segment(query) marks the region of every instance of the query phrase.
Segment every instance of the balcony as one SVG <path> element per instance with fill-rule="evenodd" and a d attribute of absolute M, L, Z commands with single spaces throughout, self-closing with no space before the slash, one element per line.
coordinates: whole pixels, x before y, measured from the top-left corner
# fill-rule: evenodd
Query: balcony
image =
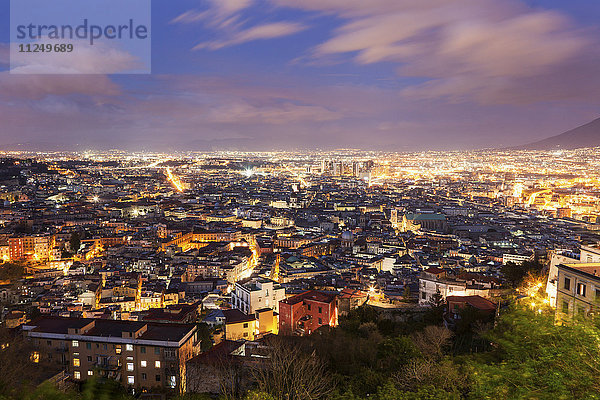
<path fill-rule="evenodd" d="M 105 357 L 99 356 L 101 357 L 97 357 L 97 361 L 92 365 L 96 368 L 107 371 L 119 371 L 122 366 L 119 358 L 114 356 L 109 356 Z"/>

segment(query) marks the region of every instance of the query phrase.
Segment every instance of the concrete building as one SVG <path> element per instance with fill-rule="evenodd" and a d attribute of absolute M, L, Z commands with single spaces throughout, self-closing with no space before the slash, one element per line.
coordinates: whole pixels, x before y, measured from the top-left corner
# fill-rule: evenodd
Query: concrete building
<path fill-rule="evenodd" d="M 318 291 L 308 291 L 286 299 L 280 302 L 279 331 L 283 334 L 291 335 L 292 334 L 310 334 L 320 327 L 327 325 L 333 327 L 338 326 L 338 308 L 336 295 Z"/>
<path fill-rule="evenodd" d="M 50 362 L 62 367 L 77 381 L 83 381 L 97 374 L 118 380 L 124 385 L 137 389 L 168 388 L 185 392 L 185 363 L 200 351 L 196 325 L 184 324 L 166 324 L 143 322 L 79 318 L 41 317 L 23 326 L 24 335 L 32 341 L 35 350 L 32 359 L 46 358 Z"/>
<path fill-rule="evenodd" d="M 276 282 L 265 278 L 260 278 L 242 281 L 235 283 L 235 288 L 232 294 L 232 306 L 247 314 L 252 314 L 257 310 L 265 308 L 272 308 L 277 314 L 279 311 L 279 302 L 285 298 L 285 288 L 281 286 Z"/>
<path fill-rule="evenodd" d="M 264 308 L 255 311 L 254 313 L 249 315 L 244 313 L 237 309 L 225 310 L 223 312 L 225 319 L 225 340 L 244 340 L 253 341 L 268 334 L 278 334 L 278 315 L 270 308 Z"/>
<path fill-rule="evenodd" d="M 436 213 L 405 213 L 399 226 L 401 232 L 425 230 L 432 231 L 446 231 L 448 226 L 445 215 Z"/>
<path fill-rule="evenodd" d="M 592 246 L 586 246 L 582 246 L 579 254 L 570 251 L 560 250 L 551 252 L 548 278 L 546 287 L 546 291 L 551 307 L 557 307 L 558 277 L 558 267 L 561 263 L 567 265 L 585 263 L 600 263 L 600 249 L 598 245 Z"/>
<path fill-rule="evenodd" d="M 510 262 L 517 264 L 522 264 L 523 262 L 532 260 L 534 258 L 534 254 L 533 253 L 527 254 L 520 254 L 504 253 L 502 257 L 502 263 L 505 265 Z"/>
<path fill-rule="evenodd" d="M 584 316 L 591 312 L 598 312 L 600 303 L 600 263 L 578 263 L 574 264 L 558 264 L 557 290 L 556 307 L 556 317 L 557 321 L 566 321 L 575 316 Z"/>
<path fill-rule="evenodd" d="M 496 288 L 497 284 L 493 279 L 480 280 L 476 279 L 459 278 L 454 276 L 449 276 L 446 269 L 431 267 L 422 272 L 419 278 L 419 305 L 428 305 L 437 293 L 441 294 L 441 299 L 444 300 L 449 296 L 473 296 L 477 295 L 486 298 L 490 297 L 492 289 Z"/>

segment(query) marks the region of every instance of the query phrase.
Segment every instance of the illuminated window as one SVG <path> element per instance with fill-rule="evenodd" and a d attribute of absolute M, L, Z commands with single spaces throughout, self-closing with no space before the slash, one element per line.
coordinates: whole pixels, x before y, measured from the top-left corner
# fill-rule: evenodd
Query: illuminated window
<path fill-rule="evenodd" d="M 145 367 L 147 366 L 147 362 L 146 360 L 142 360 L 141 363 L 141 367 Z"/>
<path fill-rule="evenodd" d="M 176 375 L 175 377 L 174 375 L 169 377 L 169 387 L 171 388 L 175 388 L 176 386 Z"/>
<path fill-rule="evenodd" d="M 75 367 L 79 367 L 80 365 L 80 359 L 78 358 L 74 358 L 73 361 L 73 366 Z"/>
<path fill-rule="evenodd" d="M 74 371 L 74 378 L 76 379 L 80 379 L 81 377 L 80 372 L 78 371 Z"/>
<path fill-rule="evenodd" d="M 121 346 L 119 345 L 117 345 L 115 349 L 116 354 L 121 354 Z"/>
<path fill-rule="evenodd" d="M 132 363 L 127 363 L 127 371 L 133 371 L 134 369 L 134 364 Z"/>
<path fill-rule="evenodd" d="M 72 342 L 72 346 L 75 347 L 79 347 L 79 342 L 77 340 L 73 340 Z"/>
<path fill-rule="evenodd" d="M 577 294 L 585 297 L 586 295 L 586 285 L 582 283 L 578 283 L 577 286 Z"/>
<path fill-rule="evenodd" d="M 133 345 L 131 344 L 126 344 L 126 351 L 133 351 Z"/>
<path fill-rule="evenodd" d="M 38 351 L 36 351 L 32 353 L 31 360 L 35 363 L 39 363 L 40 355 Z"/>
<path fill-rule="evenodd" d="M 128 379 L 128 384 L 133 385 L 135 381 L 134 378 L 134 376 L 128 376 L 127 379 L 128 377 L 127 381 Z"/>
<path fill-rule="evenodd" d="M 93 371 L 92 370 L 88 370 L 87 373 L 88 376 L 93 376 Z"/>
<path fill-rule="evenodd" d="M 161 366 L 161 362 L 159 361 L 155 361 L 155 366 L 156 368 L 160 368 Z"/>

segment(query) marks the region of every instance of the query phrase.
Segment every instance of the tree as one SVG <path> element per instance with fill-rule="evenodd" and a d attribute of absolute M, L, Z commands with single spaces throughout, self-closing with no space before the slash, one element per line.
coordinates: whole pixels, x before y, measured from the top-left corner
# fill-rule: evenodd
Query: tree
<path fill-rule="evenodd" d="M 403 300 L 405 301 L 409 301 L 410 299 L 411 293 L 409 285 L 405 285 L 403 293 Z"/>
<path fill-rule="evenodd" d="M 0 398 L 15 396 L 27 390 L 31 390 L 42 382 L 60 371 L 59 369 L 49 362 L 45 355 L 35 351 L 31 343 L 23 338 L 20 334 L 7 329 L 0 329 Z"/>
<path fill-rule="evenodd" d="M 24 276 L 25 272 L 24 264 L 20 263 L 15 263 L 7 262 L 0 265 L 0 281 L 7 281 L 14 282 L 21 279 Z"/>
<path fill-rule="evenodd" d="M 79 250 L 81 246 L 81 242 L 79 233 L 74 231 L 71 235 L 69 243 L 71 251 L 71 252 L 75 253 Z"/>
<path fill-rule="evenodd" d="M 275 398 L 269 394 L 264 392 L 251 391 L 246 395 L 245 400 L 275 400 Z"/>
<path fill-rule="evenodd" d="M 198 337 L 201 341 L 201 352 L 205 352 L 211 349 L 213 345 L 212 338 L 211 334 L 213 330 L 208 324 L 204 323 L 199 323 L 197 333 L 198 331 Z"/>
<path fill-rule="evenodd" d="M 448 391 L 433 385 L 425 385 L 416 389 L 415 391 L 408 391 L 400 389 L 390 381 L 385 385 L 380 388 L 377 394 L 377 400 L 458 400 L 462 397 L 456 392 Z"/>
<path fill-rule="evenodd" d="M 333 389 L 333 383 L 323 363 L 314 352 L 309 354 L 305 353 L 298 346 L 284 342 L 282 338 L 274 337 L 267 341 L 266 362 L 257 365 L 251 370 L 259 392 L 270 394 L 276 400 L 313 400 L 325 398 Z"/>
<path fill-rule="evenodd" d="M 419 355 L 419 351 L 409 337 L 403 336 L 383 340 L 377 347 L 377 357 L 381 369 L 389 372 L 398 370 L 405 365 L 412 359 Z"/>
<path fill-rule="evenodd" d="M 522 266 L 517 264 L 513 262 L 509 262 L 501 267 L 501 271 L 503 275 L 506 282 L 512 287 L 517 287 L 522 281 L 526 275 L 526 270 Z"/>
<path fill-rule="evenodd" d="M 517 264 L 513 262 L 509 262 L 502 266 L 501 271 L 505 279 L 511 286 L 515 288 L 519 286 L 523 281 L 528 274 L 535 275 L 539 275 L 544 268 L 544 264 L 540 262 L 539 258 L 536 257 L 534 260 L 527 260 L 520 264 Z"/>
<path fill-rule="evenodd" d="M 443 354 L 444 347 L 447 346 L 453 334 L 447 328 L 438 326 L 431 325 L 426 327 L 421 331 L 413 333 L 411 337 L 415 345 L 425 357 L 437 359 L 441 357 Z"/>
<path fill-rule="evenodd" d="M 516 304 L 507 312 L 501 315 L 496 327 L 487 334 L 488 339 L 494 343 L 495 350 L 490 353 L 478 355 L 470 359 L 471 377 L 473 381 L 472 398 L 490 399 L 494 398 L 517 399 L 525 398 L 548 399 L 573 398 L 600 399 L 600 330 L 596 321 L 582 320 L 561 326 L 555 324 L 553 313 L 541 314 L 522 305 Z"/>
<path fill-rule="evenodd" d="M 442 322 L 443 315 L 446 309 L 446 304 L 444 299 L 439 290 L 437 290 L 435 294 L 432 295 L 429 301 L 430 308 L 429 312 L 425 315 L 425 319 L 428 324 L 438 324 Z"/>

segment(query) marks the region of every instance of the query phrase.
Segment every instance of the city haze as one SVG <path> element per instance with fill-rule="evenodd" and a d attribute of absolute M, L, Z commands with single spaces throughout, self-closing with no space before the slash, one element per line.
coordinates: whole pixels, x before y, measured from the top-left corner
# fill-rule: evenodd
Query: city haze
<path fill-rule="evenodd" d="M 153 3 L 152 76 L 117 75 L 19 76 L 8 74 L 9 31 L 0 29 L 0 145 L 5 149 L 51 150 L 119 149 L 159 151 L 233 149 L 257 150 L 324 149 L 349 148 L 398 151 L 489 148 L 518 146 L 556 135 L 599 117 L 600 80 L 596 66 L 600 56 L 597 18 L 600 6 L 588 1 L 511 1 L 505 2 L 461 0 L 450 4 L 438 1 L 414 2 L 392 0 L 362 1 L 184 1 Z M 120 58 L 94 54 L 77 64 L 100 63 L 118 70 Z M 0 18 L 8 18 L 8 4 L 0 5 Z"/>

